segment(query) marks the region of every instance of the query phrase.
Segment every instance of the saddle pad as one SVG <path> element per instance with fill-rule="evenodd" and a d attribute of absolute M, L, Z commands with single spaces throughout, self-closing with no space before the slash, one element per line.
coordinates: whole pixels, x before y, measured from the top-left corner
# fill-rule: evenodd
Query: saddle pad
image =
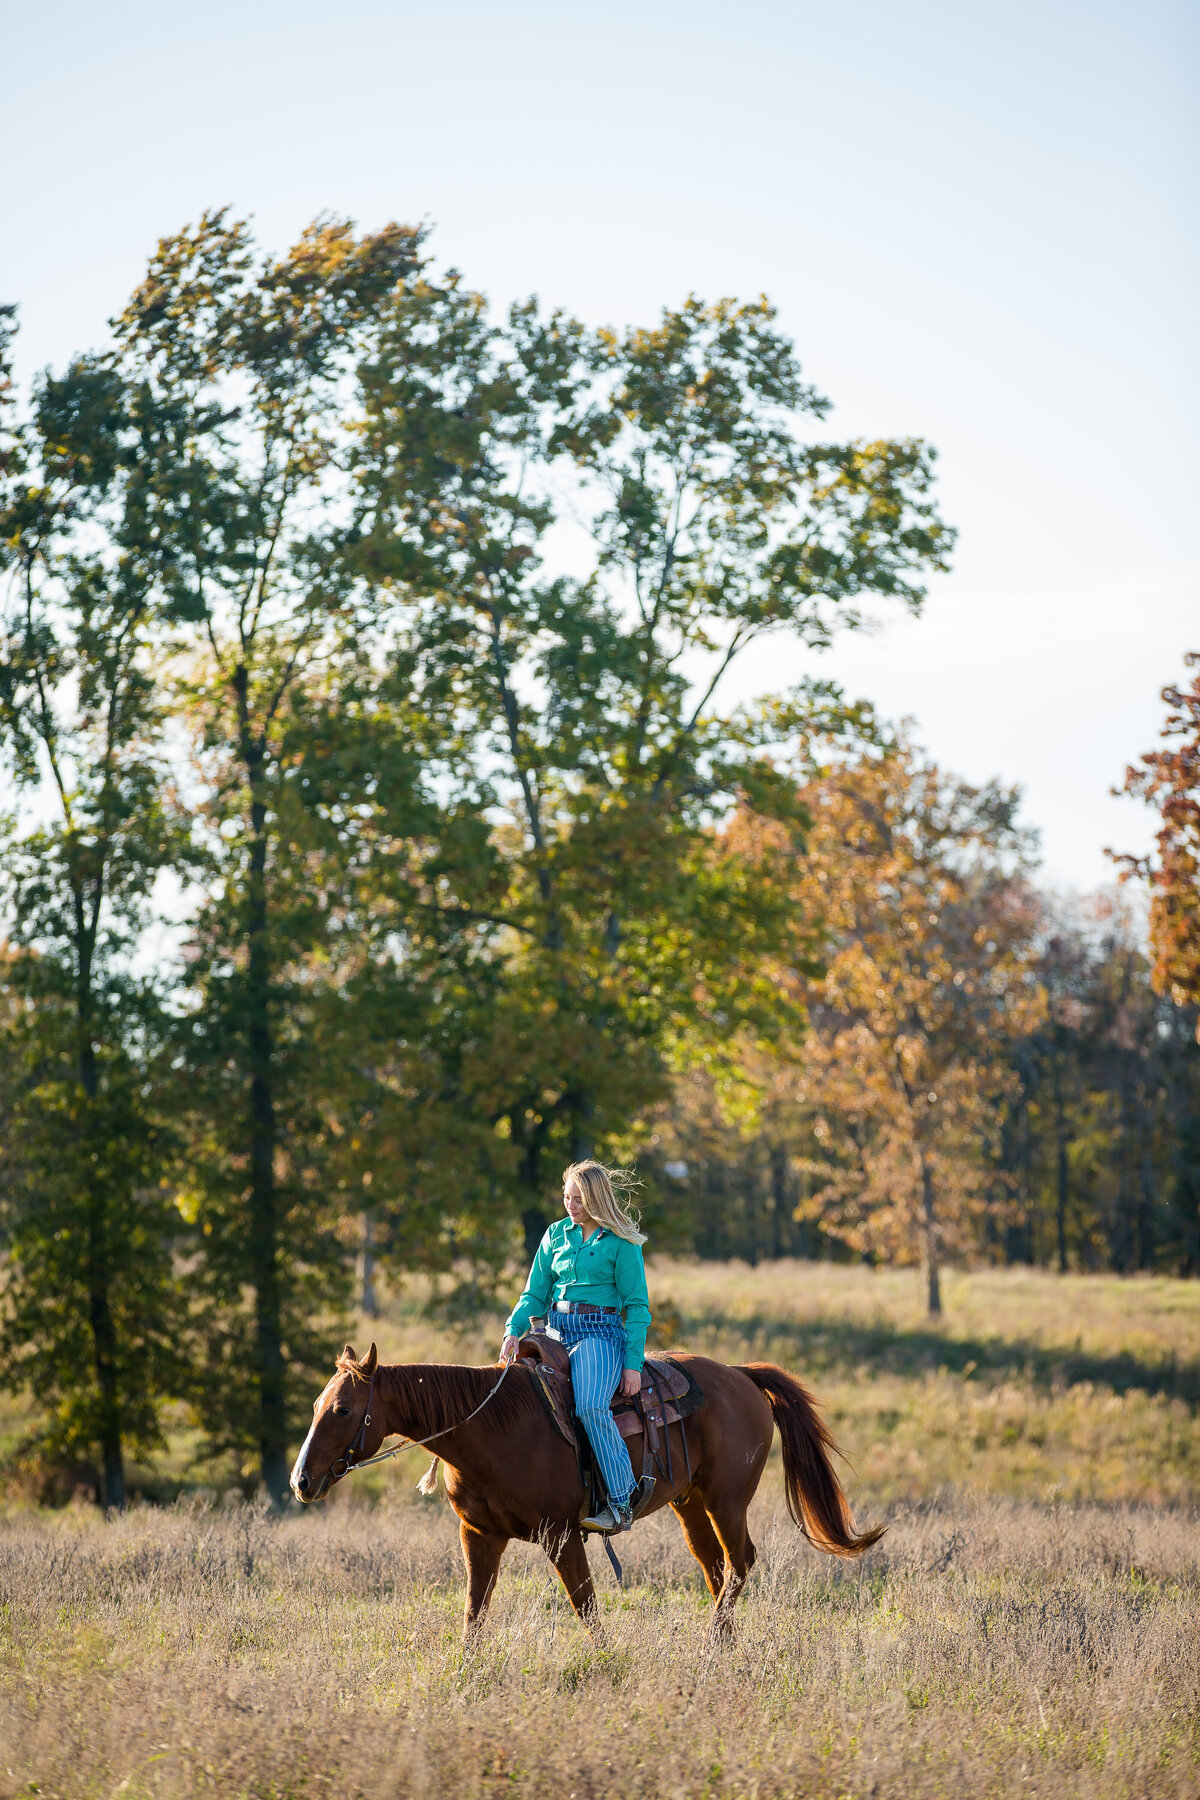
<path fill-rule="evenodd" d="M 648 1360 L 643 1371 L 643 1384 L 638 1397 L 627 1400 L 615 1395 L 612 1405 L 614 1419 L 623 1437 L 637 1436 L 643 1428 L 643 1417 L 653 1426 L 670 1425 L 688 1417 L 704 1404 L 705 1396 L 698 1383 L 684 1368 L 668 1359 Z"/>
<path fill-rule="evenodd" d="M 699 1392 L 691 1376 L 678 1365 L 667 1358 L 646 1359 L 642 1372 L 642 1392 L 653 1391 L 655 1386 L 667 1399 L 678 1400 L 686 1396 L 694 1389 Z"/>

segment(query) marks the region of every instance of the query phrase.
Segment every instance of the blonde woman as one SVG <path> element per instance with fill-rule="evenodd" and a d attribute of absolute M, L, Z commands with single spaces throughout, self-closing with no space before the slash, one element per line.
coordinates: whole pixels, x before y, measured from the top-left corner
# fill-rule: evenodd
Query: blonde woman
<path fill-rule="evenodd" d="M 607 1505 L 583 1524 L 606 1534 L 627 1530 L 631 1521 L 630 1502 L 635 1483 L 628 1450 L 612 1418 L 610 1403 L 618 1387 L 627 1398 L 639 1392 L 646 1337 L 651 1320 L 642 1250 L 645 1238 L 616 1193 L 632 1186 L 628 1174 L 589 1160 L 573 1164 L 563 1172 L 565 1218 L 553 1222 L 542 1239 L 524 1290 L 505 1327 L 500 1360 L 507 1361 L 516 1351 L 518 1339 L 535 1316 L 545 1316 L 550 1327 L 568 1347 L 576 1408 L 595 1453 L 609 1496 Z"/>

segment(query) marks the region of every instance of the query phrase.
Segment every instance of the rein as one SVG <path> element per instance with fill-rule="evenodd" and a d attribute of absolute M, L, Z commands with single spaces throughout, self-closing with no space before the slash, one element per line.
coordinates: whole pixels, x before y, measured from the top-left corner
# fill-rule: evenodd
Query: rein
<path fill-rule="evenodd" d="M 489 1404 L 501 1387 L 515 1359 L 511 1359 L 503 1367 L 499 1377 L 482 1402 L 463 1419 L 422 1439 L 405 1438 L 401 1443 L 364 1460 L 358 1460 L 365 1442 L 366 1432 L 371 1423 L 371 1407 L 378 1368 L 371 1377 L 364 1416 L 354 1440 L 330 1467 L 327 1477 L 327 1485 L 351 1473 L 391 1459 L 407 1449 L 425 1446 L 470 1422 Z"/>

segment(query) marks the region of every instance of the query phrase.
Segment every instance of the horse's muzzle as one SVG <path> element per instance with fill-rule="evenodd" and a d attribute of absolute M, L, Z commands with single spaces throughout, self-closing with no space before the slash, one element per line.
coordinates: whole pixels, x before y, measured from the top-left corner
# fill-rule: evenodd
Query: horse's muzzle
<path fill-rule="evenodd" d="M 323 1498 L 333 1484 L 334 1478 L 332 1468 L 326 1472 L 315 1484 L 305 1469 L 294 1469 L 290 1482 L 290 1487 L 297 1500 L 304 1504 L 314 1503 Z"/>

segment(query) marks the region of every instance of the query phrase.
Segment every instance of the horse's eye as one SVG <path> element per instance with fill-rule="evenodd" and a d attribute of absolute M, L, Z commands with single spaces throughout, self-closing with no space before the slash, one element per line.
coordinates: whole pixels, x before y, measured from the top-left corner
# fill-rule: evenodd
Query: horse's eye
<path fill-rule="evenodd" d="M 333 1409 L 336 1416 L 344 1417 L 349 1415 L 350 1410 L 347 1406 L 338 1405 Z"/>

